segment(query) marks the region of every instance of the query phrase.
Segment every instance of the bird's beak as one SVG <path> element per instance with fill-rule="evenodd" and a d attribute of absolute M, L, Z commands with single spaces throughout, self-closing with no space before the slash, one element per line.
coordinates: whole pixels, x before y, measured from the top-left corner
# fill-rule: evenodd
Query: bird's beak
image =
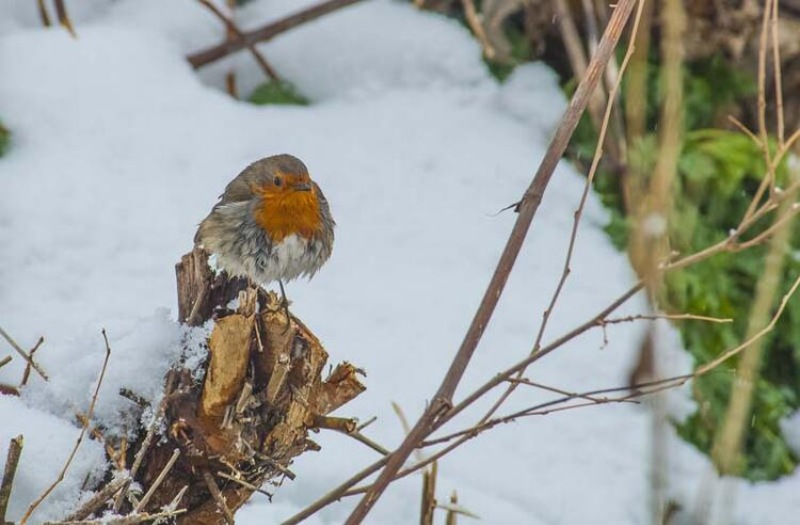
<path fill-rule="evenodd" d="M 294 186 L 294 190 L 297 191 L 311 191 L 311 185 L 308 183 L 299 183 L 295 185 Z"/>

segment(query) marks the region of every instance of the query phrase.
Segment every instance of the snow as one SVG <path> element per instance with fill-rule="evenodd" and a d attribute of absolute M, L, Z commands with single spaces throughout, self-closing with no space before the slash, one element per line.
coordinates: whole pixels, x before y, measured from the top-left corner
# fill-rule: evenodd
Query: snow
<path fill-rule="evenodd" d="M 186 330 L 175 322 L 174 264 L 191 246 L 194 231 L 228 181 L 253 159 L 286 151 L 301 158 L 324 190 L 338 225 L 332 258 L 312 281 L 291 282 L 287 288 L 295 312 L 322 339 L 334 362 L 348 360 L 367 370 L 367 392 L 340 410 L 341 415 L 379 418 L 366 433 L 389 448 L 398 445 L 405 434 L 389 403 L 396 401 L 411 421 L 421 413 L 459 345 L 515 219 L 513 211 L 497 212 L 520 199 L 565 105 L 554 74 L 539 63 L 520 67 L 504 85 L 496 85 L 482 64 L 478 45 L 459 23 L 394 1 L 369 1 L 308 24 L 259 47 L 280 73 L 314 101 L 309 107 L 256 107 L 232 99 L 218 89 L 227 70 L 234 67 L 244 93 L 261 81 L 261 73 L 245 52 L 195 73 L 182 57 L 222 38 L 224 28 L 195 1 L 117 0 L 70 4 L 79 38 L 73 41 L 62 29 L 40 29 L 32 2 L 17 0 L 0 6 L 0 117 L 13 134 L 12 148 L 0 161 L 0 325 L 28 349 L 42 336 L 46 337 L 36 357 L 52 378 L 47 384 L 34 376 L 20 398 L 0 397 L 0 452 L 11 437 L 24 433 L 26 440 L 9 518 L 15 520 L 57 475 L 79 432 L 73 414 L 87 410 L 105 354 L 101 328 L 107 328 L 112 354 L 96 408 L 96 420 L 116 433 L 131 429 L 130 401 L 115 394 L 123 386 L 152 401 L 158 398 L 164 372 L 188 343 L 193 364 L 202 360 L 204 329 Z M 624 404 L 593 407 L 522 420 L 491 430 L 439 461 L 439 499 L 457 489 L 460 503 L 488 523 L 573 524 L 594 523 L 647 524 L 650 415 L 645 406 Z M 497 311 L 459 389 L 457 399 L 528 353 L 560 272 L 583 180 L 566 162 L 557 169 Z M 597 199 L 589 198 L 570 277 L 544 336 L 546 343 L 594 315 L 633 284 L 634 275 L 623 255 L 615 251 L 601 229 L 607 218 Z M 528 375 L 543 384 L 579 391 L 625 384 L 644 326 L 626 323 L 590 331 L 534 365 Z M 300 457 L 293 467 L 298 479 L 277 489 L 273 504 L 257 497 L 236 516 L 241 525 L 275 522 L 290 516 L 378 457 L 351 439 L 322 432 L 314 437 L 324 449 Z M 735 523 L 782 523 L 800 511 L 800 473 L 772 483 L 728 482 L 736 492 Z M 689 445 L 669 435 L 670 492 L 689 514 L 711 476 L 708 459 Z M 44 502 L 31 524 L 61 516 L 79 496 L 84 478 L 105 468 L 102 447 L 87 439 L 56 493 Z M 369 516 L 368 523 L 402 524 L 418 521 L 420 477 L 413 475 L 393 485 Z M 244 28 L 298 9 L 301 2 L 257 0 L 237 12 Z M 661 344 L 667 366 L 679 374 L 691 366 L 674 333 L 665 328 Z M 340 524 L 356 500 L 349 499 L 325 509 L 307 523 Z M 525 407 L 554 397 L 523 386 L 509 401 L 509 409 Z M 685 415 L 692 407 L 685 388 L 666 397 L 674 417 Z M 17 383 L 24 365 L 19 358 L 0 370 L 0 382 Z M 477 418 L 493 397 L 458 419 L 452 431 Z M 618 315 L 643 312 L 644 302 L 639 296 Z"/>

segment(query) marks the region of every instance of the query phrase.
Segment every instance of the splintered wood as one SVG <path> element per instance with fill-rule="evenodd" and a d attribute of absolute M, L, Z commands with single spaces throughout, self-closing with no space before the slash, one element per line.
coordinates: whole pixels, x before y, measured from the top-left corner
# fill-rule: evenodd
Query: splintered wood
<path fill-rule="evenodd" d="M 142 456 L 141 465 L 135 477 L 146 493 L 155 485 L 145 505 L 139 502 L 137 512 L 158 513 L 181 496 L 177 507 L 186 511 L 175 518 L 177 523 L 197 525 L 228 523 L 236 510 L 266 481 L 278 486 L 286 477 L 295 478 L 290 469 L 292 459 L 308 450 L 319 450 L 319 446 L 308 438 L 309 430 L 319 428 L 326 415 L 360 394 L 365 388 L 357 377 L 359 370 L 350 364 L 339 364 L 324 381 L 321 375 L 329 357 L 319 340 L 297 319 L 286 313 L 277 295 L 252 286 L 240 279 L 230 279 L 223 273 L 215 275 L 209 268 L 207 253 L 197 250 L 184 256 L 177 266 L 179 313 L 183 322 L 194 327 L 213 319 L 213 329 L 207 342 L 209 353 L 203 381 L 198 381 L 191 370 L 175 369 L 175 385 L 164 403 L 165 435 L 155 439 Z M 129 447 L 131 456 L 142 448 L 147 429 L 141 429 L 138 440 Z M 123 502 L 120 511 L 131 510 L 135 504 Z"/>

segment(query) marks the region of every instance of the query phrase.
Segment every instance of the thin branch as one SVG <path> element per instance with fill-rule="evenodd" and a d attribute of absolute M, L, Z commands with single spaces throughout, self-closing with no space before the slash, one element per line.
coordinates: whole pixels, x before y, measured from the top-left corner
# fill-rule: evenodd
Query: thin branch
<path fill-rule="evenodd" d="M 0 483 L 0 524 L 6 524 L 6 516 L 18 464 L 24 444 L 23 436 L 20 435 L 15 438 L 11 439 L 8 450 L 2 483 Z"/>
<path fill-rule="evenodd" d="M 777 310 L 771 319 L 769 323 L 750 337 L 744 342 L 738 346 L 724 353 L 712 361 L 697 368 L 696 375 L 704 375 L 732 357 L 740 353 L 754 342 L 772 331 L 774 327 L 787 305 L 789 300 L 794 294 L 800 285 L 800 277 L 798 277 L 788 292 L 783 297 Z"/>
<path fill-rule="evenodd" d="M 591 397 L 591 395 L 565 391 L 565 390 L 535 382 L 526 378 L 518 378 L 514 377 L 509 379 L 508 381 L 544 390 L 555 393 L 561 394 L 568 397 L 570 399 L 577 398 L 581 398 L 598 404 L 608 402 L 608 399 Z"/>
<path fill-rule="evenodd" d="M 252 31 L 244 32 L 241 38 L 234 39 L 191 54 L 186 57 L 193 68 L 197 69 L 256 43 L 268 41 L 282 33 L 334 11 L 361 1 L 362 0 L 328 0 L 274 22 L 265 25 Z"/>
<path fill-rule="evenodd" d="M 670 320 L 694 320 L 722 324 L 734 322 L 732 318 L 723 318 L 699 315 L 691 314 L 658 314 L 648 315 L 640 314 L 616 318 L 611 318 L 603 320 L 600 324 L 605 325 L 617 324 L 631 322 L 639 320 L 657 320 L 661 319 Z"/>
<path fill-rule="evenodd" d="M 123 517 L 111 519 L 105 519 L 85 521 L 73 521 L 45 522 L 45 525 L 135 525 L 152 521 L 157 523 L 167 519 L 187 512 L 186 509 L 179 509 L 151 514 L 146 513 L 140 514 L 135 514 Z"/>
<path fill-rule="evenodd" d="M 51 22 L 50 17 L 46 6 L 44 0 L 37 0 L 38 10 L 39 15 L 42 23 L 44 27 L 51 27 Z"/>
<path fill-rule="evenodd" d="M 246 36 L 234 22 L 234 21 L 223 13 L 209 0 L 197 0 L 203 5 L 209 9 L 213 14 L 225 24 L 230 33 L 240 40 L 246 41 Z M 273 80 L 279 80 L 278 75 L 260 51 L 255 47 L 255 43 L 246 43 L 246 46 L 267 77 Z"/>
<path fill-rule="evenodd" d="M 218 507 L 223 514 L 225 520 L 228 525 L 234 525 L 235 521 L 231 511 L 227 505 L 223 496 L 212 474 L 207 469 L 202 471 L 203 477 L 210 492 Z"/>
<path fill-rule="evenodd" d="M 373 423 L 377 420 L 377 416 L 371 416 L 373 417 L 369 418 L 364 422 L 359 424 L 356 429 L 357 431 L 361 431 Z"/>
<path fill-rule="evenodd" d="M 754 143 L 754 144 L 760 148 L 763 147 L 762 143 L 760 138 L 758 137 L 738 119 L 732 115 L 728 115 L 727 117 L 729 121 L 737 128 L 751 139 Z"/>
<path fill-rule="evenodd" d="M 601 41 L 584 77 L 581 81 L 533 179 L 518 207 L 518 217 L 485 294 L 460 347 L 430 404 L 398 449 L 389 456 L 388 462 L 368 493 L 362 498 L 346 521 L 346 525 L 356 525 L 363 520 L 407 458 L 432 428 L 437 418 L 450 408 L 453 395 L 492 316 L 506 283 L 555 168 L 560 160 L 583 112 L 612 54 L 637 0 L 619 0 Z"/>
<path fill-rule="evenodd" d="M 6 365 L 10 362 L 12 361 L 12 356 L 7 356 L 1 359 L 0 360 L 0 368 L 1 368 Z"/>
<path fill-rule="evenodd" d="M 75 32 L 72 24 L 70 20 L 63 0 L 54 0 L 56 11 L 57 17 L 60 25 L 66 29 L 70 34 L 74 38 L 78 38 Z"/>
<path fill-rule="evenodd" d="M 20 386 L 25 386 L 29 380 L 31 369 L 31 365 L 28 361 L 24 370 L 23 375 Z M 33 362 L 34 355 L 44 341 L 44 337 L 40 337 L 38 341 L 28 354 Z"/>
<path fill-rule="evenodd" d="M 784 105 L 782 85 L 782 77 L 779 40 L 779 2 L 776 0 L 773 3 L 771 22 L 774 79 L 775 85 L 776 112 L 777 118 L 777 129 L 778 145 L 784 144 L 785 133 L 784 112 Z"/>
<path fill-rule="evenodd" d="M 223 472 L 217 472 L 217 476 L 222 478 L 236 483 L 252 491 L 257 492 L 266 496 L 269 498 L 270 502 L 272 501 L 273 494 L 270 493 L 244 480 L 234 476 L 227 474 Z"/>
<path fill-rule="evenodd" d="M 48 376 L 18 344 L 0 327 L 0 334 L 29 365 L 45 380 L 49 380 Z"/>
<path fill-rule="evenodd" d="M 52 492 L 62 481 L 80 446 L 89 427 L 89 422 L 93 416 L 94 411 L 100 388 L 104 378 L 111 352 L 105 328 L 102 332 L 105 344 L 105 357 L 96 387 L 91 400 L 89 408 L 86 415 L 86 422 L 82 426 L 81 431 L 67 460 L 60 472 L 57 478 L 39 498 L 31 504 L 20 521 L 20 525 L 25 525 L 32 514 L 35 510 Z"/>
<path fill-rule="evenodd" d="M 125 485 L 125 488 L 118 494 L 116 499 L 112 508 L 115 513 L 119 512 L 125 497 L 132 481 L 135 477 L 150 446 L 155 435 L 156 430 L 159 425 L 165 410 L 168 399 L 174 385 L 175 377 L 175 369 L 170 369 L 166 378 L 164 392 L 162 399 L 144 438 L 136 455 L 132 466 L 130 470 L 130 478 Z"/>
<path fill-rule="evenodd" d="M 464 14 L 468 25 L 479 42 L 483 51 L 484 57 L 492 61 L 496 56 L 496 52 L 488 38 L 485 31 L 479 14 L 478 14 L 473 0 L 461 0 Z"/>
<path fill-rule="evenodd" d="M 175 448 L 172 455 L 150 487 L 142 499 L 135 508 L 136 513 L 143 511 L 145 507 L 167 475 L 180 455 L 180 449 Z"/>
<path fill-rule="evenodd" d="M 101 489 L 77 510 L 68 516 L 64 521 L 78 521 L 83 520 L 94 514 L 111 498 L 120 490 L 121 490 L 128 480 L 128 476 L 120 476 L 113 480 Z"/>
<path fill-rule="evenodd" d="M 758 93 L 757 100 L 758 134 L 763 150 L 765 165 L 769 169 L 771 162 L 768 145 L 769 145 L 766 121 L 766 59 L 768 43 L 769 24 L 772 2 L 768 0 L 765 5 L 759 44 L 758 65 Z M 749 218 L 754 212 L 767 188 L 774 189 L 774 181 L 772 174 L 768 172 L 757 190 L 755 195 L 745 214 L 745 219 Z"/>

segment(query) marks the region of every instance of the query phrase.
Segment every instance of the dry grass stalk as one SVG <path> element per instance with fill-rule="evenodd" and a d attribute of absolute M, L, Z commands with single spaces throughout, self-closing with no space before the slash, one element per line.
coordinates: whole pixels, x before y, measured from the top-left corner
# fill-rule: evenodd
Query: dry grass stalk
<path fill-rule="evenodd" d="M 21 519 L 18 525 L 25 525 L 35 510 L 52 492 L 62 481 L 74 458 L 89 428 L 89 423 L 93 415 L 99 391 L 103 381 L 111 353 L 110 347 L 105 329 L 102 332 L 105 344 L 105 357 L 95 390 L 88 409 L 85 422 L 69 456 L 58 475 L 57 479 L 30 505 Z"/>
<path fill-rule="evenodd" d="M 719 472 L 728 475 L 737 475 L 743 467 L 741 453 L 751 415 L 754 387 L 759 377 L 764 345 L 763 339 L 758 339 L 744 349 L 732 387 L 730 400 L 721 429 L 717 435 L 713 446 L 712 457 Z M 786 255 L 792 229 L 791 222 L 795 215 L 793 208 L 797 206 L 794 202 L 798 192 L 792 183 L 800 179 L 797 173 L 791 172 L 789 195 L 781 203 L 776 214 L 763 273 L 756 287 L 755 296 L 749 317 L 746 339 L 750 339 L 767 326 L 782 278 Z M 769 184 L 775 185 L 778 164 L 769 150 L 766 130 L 765 75 L 769 37 L 768 33 L 772 33 L 772 41 L 778 118 L 776 131 L 779 147 L 785 144 L 780 73 L 780 59 L 778 54 L 777 33 L 778 1 L 767 0 L 764 11 L 759 59 L 759 141 L 764 155 L 767 172 L 760 191 Z"/>
<path fill-rule="evenodd" d="M 24 351 L 11 336 L 0 327 L 0 334 L 8 343 L 42 378 L 47 381 L 49 379 L 46 373 L 41 368 L 32 358 L 29 354 Z M 34 349 L 38 348 L 39 344 L 38 342 Z"/>
<path fill-rule="evenodd" d="M 437 505 L 436 498 L 436 485 L 438 469 L 438 462 L 433 462 L 430 467 L 423 474 L 422 495 L 421 499 L 420 520 L 420 525 L 433 525 L 434 517 L 434 512 Z"/>
<path fill-rule="evenodd" d="M 0 524 L 6 524 L 6 516 L 18 464 L 24 444 L 24 440 L 22 434 L 10 440 L 9 448 L 7 454 L 3 477 L 0 486 Z"/>

